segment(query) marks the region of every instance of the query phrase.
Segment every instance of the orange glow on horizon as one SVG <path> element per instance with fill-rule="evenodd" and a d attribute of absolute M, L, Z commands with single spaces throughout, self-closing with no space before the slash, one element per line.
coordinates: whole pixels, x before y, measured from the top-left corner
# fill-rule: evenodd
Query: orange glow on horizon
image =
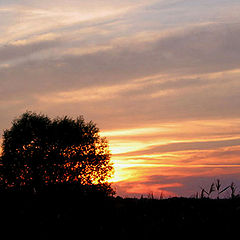
<path fill-rule="evenodd" d="M 178 183 L 171 185 L 170 183 L 146 184 L 152 176 L 178 177 L 182 178 L 191 177 L 214 177 L 229 174 L 234 174 L 240 172 L 240 160 L 239 156 L 240 150 L 240 136 L 236 133 L 240 130 L 239 119 L 231 119 L 233 120 L 219 121 L 210 120 L 208 121 L 191 121 L 167 124 L 162 124 L 160 127 L 156 125 L 145 127 L 124 129 L 120 129 L 109 131 L 103 131 L 101 135 L 105 136 L 109 139 L 110 149 L 115 170 L 115 175 L 108 181 L 115 185 L 120 186 L 129 184 L 128 193 L 137 193 L 153 191 L 157 193 L 161 192 L 166 192 L 171 193 L 171 191 L 165 191 L 165 189 L 178 188 L 185 187 Z"/>

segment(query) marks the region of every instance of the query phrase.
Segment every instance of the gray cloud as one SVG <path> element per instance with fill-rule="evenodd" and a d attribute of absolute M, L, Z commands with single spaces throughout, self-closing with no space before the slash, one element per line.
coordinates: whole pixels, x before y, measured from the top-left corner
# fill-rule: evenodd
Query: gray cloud
<path fill-rule="evenodd" d="M 208 190 L 211 184 L 211 183 L 216 181 L 216 179 L 220 179 L 222 186 L 227 186 L 233 182 L 238 186 L 240 186 L 240 179 L 239 174 L 235 174 L 227 173 L 226 174 L 222 174 L 221 176 L 216 175 L 208 176 L 201 175 L 199 176 L 190 176 L 186 177 L 180 176 L 160 176 L 154 175 L 149 177 L 148 181 L 144 184 L 150 184 L 148 185 L 155 184 L 172 183 L 177 182 L 183 185 L 180 187 L 162 188 L 163 190 L 172 191 L 181 196 L 186 196 L 188 197 L 201 191 L 201 187 L 203 187 Z"/>
<path fill-rule="evenodd" d="M 202 73 L 220 71 L 232 69 L 239 67 L 240 57 L 238 53 L 240 49 L 239 39 L 240 35 L 240 25 L 214 25 L 198 27 L 162 38 L 153 42 L 141 43 L 133 43 L 124 47 L 116 47 L 110 50 L 98 52 L 81 56 L 64 56 L 59 59 L 47 59 L 28 62 L 6 69 L 1 70 L 0 74 L 2 79 L 10 85 L 12 81 L 21 81 L 23 86 L 27 85 L 35 79 L 32 90 L 41 90 L 41 85 L 48 82 L 48 88 L 43 88 L 43 91 L 78 88 L 84 86 L 110 84 L 114 84 L 145 76 L 162 73 L 178 72 L 183 74 Z M 19 56 L 28 52 L 34 47 L 39 49 L 46 48 L 57 44 L 57 42 L 48 42 L 38 45 L 25 46 L 22 50 L 13 48 L 2 50 L 5 56 L 13 54 L 15 50 Z"/>
<path fill-rule="evenodd" d="M 122 196 L 135 197 L 141 197 L 142 193 L 146 195 L 152 192 L 146 192 L 152 187 L 150 186 L 155 186 L 155 192 L 153 192 L 155 197 L 159 197 L 162 192 L 166 191 L 172 193 L 172 192 L 179 196 L 190 197 L 196 194 L 197 192 L 200 193 L 202 187 L 208 190 L 210 187 L 211 183 L 216 181 L 216 179 L 220 179 L 222 185 L 222 189 L 227 186 L 234 182 L 238 189 L 237 193 L 239 192 L 240 180 L 239 173 L 232 173 L 231 172 L 225 173 L 220 176 L 214 173 L 209 176 L 199 174 L 195 176 L 190 176 L 172 175 L 168 176 L 164 175 L 155 175 L 145 176 L 146 180 L 142 181 L 140 180 L 136 182 L 123 182 L 115 183 L 114 185 L 117 190 L 118 194 Z M 141 189 L 145 189 L 145 192 L 137 192 L 131 191 L 136 185 L 141 186 Z M 226 191 L 221 197 L 230 197 L 230 192 Z M 216 194 L 212 193 L 212 197 L 216 197 Z M 175 182 L 179 184 L 178 186 L 174 186 Z M 169 197 L 166 194 L 165 197 Z"/>
<path fill-rule="evenodd" d="M 183 119 L 232 118 L 240 116 L 237 110 L 240 104 L 239 91 L 239 81 L 231 76 L 218 76 L 214 80 L 203 77 L 186 78 L 181 76 L 204 74 L 238 68 L 240 60 L 239 51 L 240 26 L 236 24 L 211 24 L 201 26 L 191 27 L 184 30 L 177 30 L 153 41 L 144 42 L 132 40 L 127 43 L 121 41 L 110 49 L 83 55 L 62 55 L 50 57 L 46 59 L 30 59 L 18 64 L 0 69 L 0 85 L 1 99 L 4 101 L 17 99 L 23 101 L 22 107 L 13 109 L 28 109 L 58 114 L 75 114 L 79 112 L 93 119 L 105 128 L 134 126 L 148 122 L 175 121 Z M 89 87 L 120 85 L 131 83 L 133 79 L 144 77 L 155 74 L 166 74 L 166 81 L 136 90 L 125 90 L 120 93 L 115 98 L 87 103 L 83 102 L 55 104 L 51 103 L 40 105 L 35 96 L 41 94 L 53 94 L 58 92 L 79 89 Z M 52 41 L 25 45 L 23 49 L 11 47 L 3 51 L 6 56 L 10 57 L 14 56 L 14 49 L 17 50 L 16 58 L 31 53 L 31 49 L 35 49 L 37 53 L 63 43 L 60 39 Z M 176 94 L 150 98 L 150 94 L 164 90 L 177 90 Z M 168 81 L 167 76 L 169 74 L 180 75 L 174 80 Z M 13 110 L 12 105 L 8 107 Z"/>
<path fill-rule="evenodd" d="M 121 94 L 115 98 L 103 100 L 99 101 L 87 102 L 60 103 L 60 104 L 50 102 L 46 105 L 41 105 L 41 101 L 38 105 L 39 109 L 44 112 L 47 108 L 51 112 L 56 112 L 56 114 L 66 111 L 70 114 L 75 113 L 77 108 L 82 113 L 87 115 L 99 123 L 103 124 L 107 128 L 119 128 L 134 127 L 152 123 L 173 122 L 187 120 L 218 119 L 239 118 L 240 116 L 238 111 L 236 110 L 240 104 L 239 93 L 239 84 L 227 80 L 223 83 L 216 83 L 212 85 L 210 84 L 205 87 L 186 88 L 178 89 L 176 93 L 155 98 L 151 98 L 149 95 L 152 90 L 158 91 L 161 90 L 156 87 L 147 93 L 141 92 L 143 93 L 135 93 Z"/>
<path fill-rule="evenodd" d="M 60 45 L 60 41 L 58 40 L 47 40 L 43 41 L 38 41 L 40 42 L 26 44 L 14 45 L 13 44 L 5 45 L 4 46 L 0 48 L 0 62 L 4 62 L 3 63 L 10 60 L 16 60 L 20 58 L 28 57 L 28 56 L 40 51 L 49 49 Z"/>

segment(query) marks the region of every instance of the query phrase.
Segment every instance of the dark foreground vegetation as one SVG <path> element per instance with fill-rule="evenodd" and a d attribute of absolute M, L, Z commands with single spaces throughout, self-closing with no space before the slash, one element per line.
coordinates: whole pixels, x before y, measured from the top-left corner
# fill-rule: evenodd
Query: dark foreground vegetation
<path fill-rule="evenodd" d="M 105 138 L 100 137 L 99 130 L 93 122 L 85 122 L 82 117 L 74 119 L 68 117 L 52 119 L 44 115 L 27 112 L 12 122 L 12 127 L 4 132 L 3 137 L 2 152 L 0 159 L 0 235 L 3 239 L 100 239 L 158 239 L 185 236 L 189 235 L 194 239 L 202 237 L 207 239 L 212 235 L 215 240 L 217 235 L 227 234 L 227 236 L 238 234 L 240 214 L 240 198 L 236 191 L 236 187 L 233 183 L 228 186 L 222 186 L 219 180 L 212 184 L 209 189 L 203 189 L 193 198 L 174 198 L 157 200 L 152 197 L 137 199 L 125 199 L 118 197 L 114 197 L 114 192 L 107 180 L 112 176 L 113 171 L 108 144 Z M 227 190 L 231 190 L 231 199 L 220 199 L 222 194 Z M 217 199 L 209 199 L 215 193 Z"/>
<path fill-rule="evenodd" d="M 103 237 L 113 239 L 162 239 L 162 236 L 190 235 L 194 238 L 205 235 L 233 234 L 237 233 L 240 221 L 240 199 L 208 199 L 182 198 L 156 199 L 147 198 L 137 199 L 132 198 L 110 197 L 103 192 L 85 188 L 79 189 L 78 191 L 61 187 L 57 187 L 37 193 L 23 192 L 7 192 L 1 193 L 1 202 L 0 207 L 2 224 L 1 229 L 2 234 L 7 234 L 7 239 L 11 239 L 11 236 L 21 236 L 33 239 L 39 238 L 46 239 L 81 239 L 85 238 L 90 239 Z"/>

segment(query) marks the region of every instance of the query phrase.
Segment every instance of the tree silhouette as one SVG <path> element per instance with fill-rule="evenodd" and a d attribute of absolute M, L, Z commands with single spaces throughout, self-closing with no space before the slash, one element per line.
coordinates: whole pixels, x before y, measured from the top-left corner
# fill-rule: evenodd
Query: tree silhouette
<path fill-rule="evenodd" d="M 93 122 L 85 122 L 82 116 L 75 119 L 67 117 L 51 119 L 47 116 L 30 112 L 26 112 L 12 122 L 12 127 L 8 130 L 4 130 L 3 138 L 1 162 L 1 180 L 3 189 L 28 189 L 37 191 L 43 187 L 48 185 L 66 183 L 66 184 L 97 185 L 109 190 L 110 185 L 106 182 L 111 176 L 113 172 L 113 167 L 110 161 L 110 153 L 106 139 L 99 135 L 99 130 Z"/>

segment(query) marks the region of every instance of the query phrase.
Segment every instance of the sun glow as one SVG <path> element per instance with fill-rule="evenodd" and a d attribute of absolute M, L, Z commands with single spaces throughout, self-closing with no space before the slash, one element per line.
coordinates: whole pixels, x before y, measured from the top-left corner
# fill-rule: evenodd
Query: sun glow
<path fill-rule="evenodd" d="M 129 152 L 131 152 L 143 149 L 144 148 L 146 148 L 146 144 L 139 142 L 121 142 L 111 141 L 110 144 L 110 150 L 113 155 L 117 154 L 121 154 Z"/>
<path fill-rule="evenodd" d="M 190 121 L 164 124 L 145 127 L 122 129 L 116 129 L 104 131 L 100 134 L 107 137 L 112 155 L 112 160 L 115 172 L 109 182 L 111 183 L 126 194 L 143 193 L 147 194 L 151 191 L 156 194 L 165 193 L 173 193 L 172 189 L 184 188 L 185 186 L 177 179 L 192 178 L 198 178 L 215 176 L 219 176 L 223 174 L 234 174 L 238 172 L 240 168 L 239 159 L 239 134 L 232 134 L 239 131 L 239 119 L 231 119 L 223 121 L 208 120 Z M 164 179 L 158 183 L 155 181 L 151 182 L 151 178 L 159 175 Z M 176 179 L 174 183 L 167 181 L 172 178 Z"/>
<path fill-rule="evenodd" d="M 126 164 L 120 163 L 116 160 L 113 160 L 114 173 L 112 177 L 109 181 L 107 181 L 112 183 L 124 181 L 130 178 L 131 176 L 127 170 L 127 168 L 131 168 L 133 166 L 130 164 Z"/>

